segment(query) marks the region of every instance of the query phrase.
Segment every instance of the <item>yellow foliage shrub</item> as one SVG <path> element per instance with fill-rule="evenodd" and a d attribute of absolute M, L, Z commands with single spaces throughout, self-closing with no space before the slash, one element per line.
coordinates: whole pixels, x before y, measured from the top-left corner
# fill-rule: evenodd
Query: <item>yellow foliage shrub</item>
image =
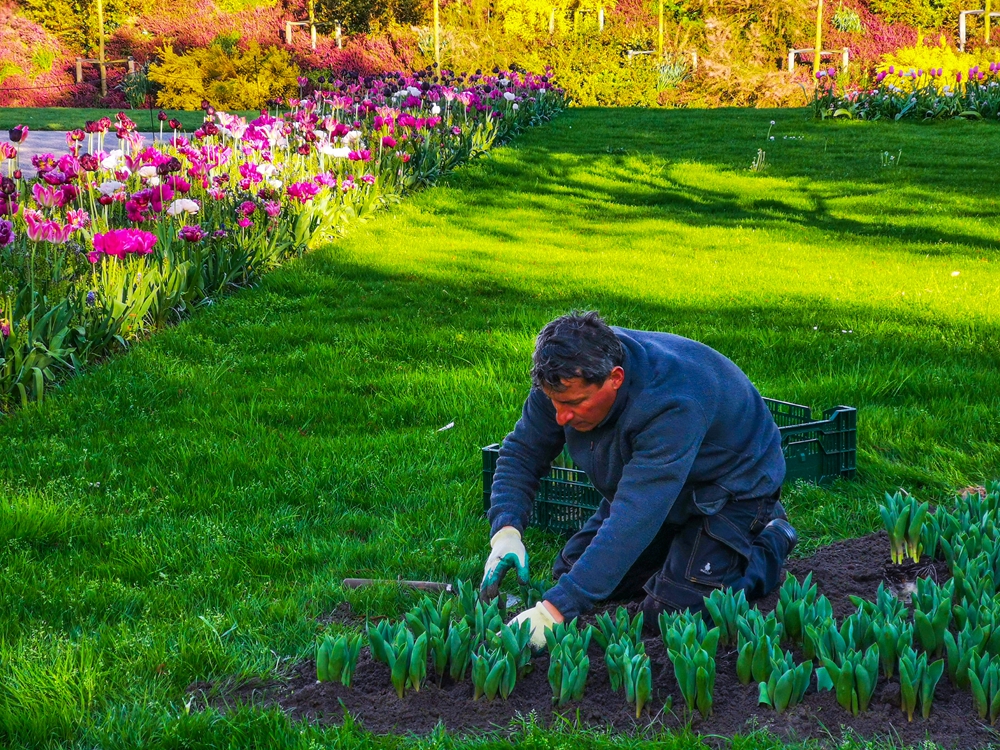
<path fill-rule="evenodd" d="M 914 46 L 901 48 L 892 53 L 883 55 L 876 69 L 880 73 L 885 73 L 885 83 L 907 90 L 926 85 L 931 77 L 930 71 L 940 69 L 941 73 L 937 76 L 944 84 L 954 84 L 960 72 L 963 81 L 967 79 L 970 68 L 976 67 L 985 72 L 989 70 L 990 63 L 1000 59 L 1000 54 L 989 50 L 982 50 L 974 52 L 961 52 L 950 46 L 942 35 L 936 45 L 932 46 L 925 45 L 921 36 Z"/>
<path fill-rule="evenodd" d="M 252 42 L 245 50 L 226 50 L 222 44 L 213 44 L 206 48 L 193 49 L 184 55 L 177 55 L 171 46 L 165 46 L 160 53 L 161 61 L 150 66 L 149 79 L 160 87 L 157 97 L 157 105 L 162 108 L 189 110 L 199 109 L 202 100 L 207 100 L 217 108 L 235 110 L 251 110 L 264 108 L 271 99 L 293 95 L 297 90 L 298 67 L 292 60 L 288 51 L 278 47 L 263 48 Z"/>
<path fill-rule="evenodd" d="M 579 30 L 583 22 L 596 28 L 599 9 L 603 7 L 606 13 L 614 8 L 615 0 L 496 0 L 493 4 L 493 12 L 500 23 L 504 32 L 523 38 L 530 38 L 548 33 L 551 24 L 554 20 L 555 31 L 565 33 Z"/>

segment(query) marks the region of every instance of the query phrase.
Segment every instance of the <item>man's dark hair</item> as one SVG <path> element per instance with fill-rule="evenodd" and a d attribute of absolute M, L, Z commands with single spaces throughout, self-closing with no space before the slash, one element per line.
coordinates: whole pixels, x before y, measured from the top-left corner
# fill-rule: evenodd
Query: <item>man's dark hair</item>
<path fill-rule="evenodd" d="M 533 358 L 532 379 L 534 386 L 558 392 L 565 390 L 563 379 L 581 378 L 587 384 L 602 385 L 616 366 L 621 366 L 624 361 L 624 349 L 619 339 L 596 311 L 580 312 L 575 311 L 549 322 L 537 336 Z"/>

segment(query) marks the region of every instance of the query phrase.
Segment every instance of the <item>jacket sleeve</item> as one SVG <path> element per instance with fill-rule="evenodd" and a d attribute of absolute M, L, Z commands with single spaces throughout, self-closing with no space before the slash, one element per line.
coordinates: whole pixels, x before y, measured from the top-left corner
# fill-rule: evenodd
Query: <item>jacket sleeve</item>
<path fill-rule="evenodd" d="M 707 423 L 700 406 L 691 400 L 674 400 L 634 435 L 632 457 L 624 467 L 608 516 L 587 548 L 568 573 L 563 575 L 545 597 L 568 619 L 587 613 L 597 601 L 608 598 L 661 528 L 684 486 L 707 430 Z"/>
<path fill-rule="evenodd" d="M 565 432 L 555 421 L 555 410 L 550 401 L 540 389 L 533 388 L 525 402 L 522 414 L 514 429 L 504 440 L 500 449 L 491 492 L 491 507 L 488 514 L 492 535 L 505 526 L 513 526 L 522 532 L 527 524 L 541 478 L 549 472 L 553 460 L 560 452 L 565 442 Z"/>

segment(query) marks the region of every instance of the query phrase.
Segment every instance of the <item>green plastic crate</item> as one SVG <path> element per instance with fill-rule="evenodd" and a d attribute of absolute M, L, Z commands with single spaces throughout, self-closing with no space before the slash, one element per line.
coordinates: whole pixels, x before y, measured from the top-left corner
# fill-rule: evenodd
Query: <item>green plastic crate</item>
<path fill-rule="evenodd" d="M 854 407 L 840 406 L 827 409 L 822 420 L 813 421 L 810 407 L 766 398 L 765 402 L 779 428 L 786 465 L 786 483 L 800 479 L 825 485 L 838 477 L 853 478 L 856 472 L 856 441 L 857 411 Z M 565 450 L 548 475 L 542 479 L 535 499 L 531 524 L 546 530 L 566 534 L 576 533 L 598 507 L 602 497 L 590 482 L 585 472 L 575 467 Z M 499 453 L 499 443 L 482 448 L 483 464 L 483 493 L 484 509 L 489 510 L 493 478 Z"/>

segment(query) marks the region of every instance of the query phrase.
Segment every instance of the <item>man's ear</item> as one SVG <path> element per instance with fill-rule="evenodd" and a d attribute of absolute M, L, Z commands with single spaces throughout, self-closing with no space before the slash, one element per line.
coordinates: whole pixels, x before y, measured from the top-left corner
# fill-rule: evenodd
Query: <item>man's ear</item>
<path fill-rule="evenodd" d="M 609 376 L 613 390 L 618 390 L 624 382 L 625 376 L 625 370 L 620 366 L 614 367 Z"/>

